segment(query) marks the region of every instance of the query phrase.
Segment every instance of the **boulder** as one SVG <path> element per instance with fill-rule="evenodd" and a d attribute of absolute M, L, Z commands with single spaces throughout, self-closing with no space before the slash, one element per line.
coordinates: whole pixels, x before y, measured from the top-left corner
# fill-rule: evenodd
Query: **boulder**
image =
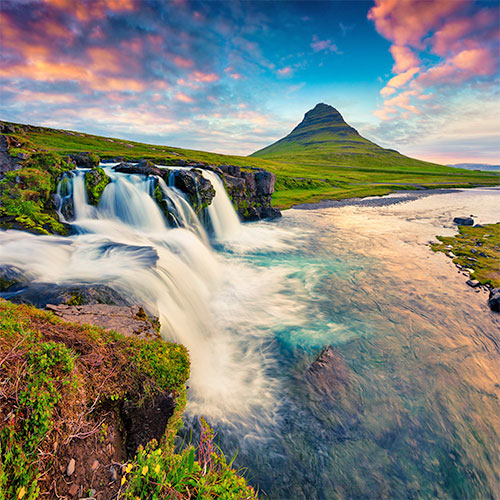
<path fill-rule="evenodd" d="M 488 304 L 491 310 L 496 312 L 500 312 L 500 288 L 490 290 Z"/>
<path fill-rule="evenodd" d="M 257 196 L 268 195 L 272 195 L 274 191 L 275 180 L 275 176 L 273 173 L 265 171 L 261 171 L 254 174 L 255 178 L 256 192 Z"/>
<path fill-rule="evenodd" d="M 473 288 L 476 288 L 480 286 L 480 282 L 477 280 L 472 280 L 470 279 L 466 281 L 466 283 L 467 285 Z"/>
<path fill-rule="evenodd" d="M 18 285 L 23 282 L 26 278 L 22 271 L 14 266 L 8 265 L 4 265 L 0 267 L 0 293 L 8 290 L 16 285 Z"/>
<path fill-rule="evenodd" d="M 202 209 L 210 205 L 215 195 L 215 190 L 210 181 L 202 176 L 200 172 L 193 168 L 190 170 L 181 170 L 175 171 L 174 182 L 175 187 L 187 195 L 190 203 L 195 213 L 199 214 Z"/>
<path fill-rule="evenodd" d="M 101 196 L 105 188 L 111 181 L 102 168 L 98 167 L 91 169 L 85 173 L 85 185 L 87 193 L 88 200 L 90 204 L 97 206 L 99 202 Z"/>
<path fill-rule="evenodd" d="M 473 226 L 474 224 L 474 219 L 470 217 L 455 217 L 453 220 L 454 223 L 458 225 Z"/>
<path fill-rule="evenodd" d="M 6 172 L 19 168 L 16 159 L 11 156 L 8 152 L 9 146 L 9 137 L 2 135 L 0 135 L 0 175 Z"/>
<path fill-rule="evenodd" d="M 113 170 L 123 173 L 131 174 L 150 175 L 161 176 L 165 174 L 165 170 L 160 169 L 162 168 L 157 167 L 148 160 L 141 160 L 140 164 L 131 164 L 122 162 L 114 167 L 113 166 Z"/>
<path fill-rule="evenodd" d="M 82 168 L 88 168 L 90 169 L 99 165 L 99 157 L 93 153 L 85 152 L 70 154 L 69 157 L 76 165 L 77 167 Z"/>

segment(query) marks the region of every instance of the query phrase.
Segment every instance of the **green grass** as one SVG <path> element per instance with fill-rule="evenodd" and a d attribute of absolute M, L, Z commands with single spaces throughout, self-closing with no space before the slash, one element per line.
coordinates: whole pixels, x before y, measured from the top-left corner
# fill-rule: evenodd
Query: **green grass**
<path fill-rule="evenodd" d="M 456 236 L 450 237 L 437 236 L 439 243 L 432 244 L 431 247 L 434 251 L 441 251 L 452 257 L 454 263 L 473 270 L 470 277 L 477 280 L 484 285 L 488 284 L 495 288 L 500 287 L 500 223 L 490 224 L 481 227 L 459 226 L 459 232 Z"/>
<path fill-rule="evenodd" d="M 424 188 L 467 187 L 500 185 L 500 173 L 478 172 L 453 168 L 408 158 L 393 151 L 383 149 L 364 139 L 356 139 L 354 143 L 342 146 L 339 142 L 332 144 L 318 144 L 314 147 L 297 144 L 286 155 L 281 151 L 263 157 L 226 155 L 159 145 L 153 145 L 115 138 L 109 138 L 76 132 L 71 132 L 39 127 L 18 125 L 14 135 L 21 143 L 25 142 L 40 151 L 55 152 L 62 156 L 77 152 L 91 152 L 103 158 L 123 157 L 128 160 L 149 159 L 156 163 L 165 164 L 180 159 L 204 162 L 216 165 L 229 164 L 238 166 L 263 168 L 276 174 L 277 180 L 273 204 L 281 208 L 290 208 L 293 204 L 330 199 L 341 199 L 360 196 L 380 195 L 406 188 Z"/>

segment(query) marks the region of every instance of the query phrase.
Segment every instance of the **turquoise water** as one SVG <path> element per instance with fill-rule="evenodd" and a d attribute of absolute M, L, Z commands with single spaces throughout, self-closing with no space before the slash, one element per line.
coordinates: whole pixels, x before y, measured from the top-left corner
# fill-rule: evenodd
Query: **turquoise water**
<path fill-rule="evenodd" d="M 354 206 L 310 211 L 290 210 L 281 221 L 256 225 L 276 233 L 279 241 L 288 243 L 286 248 L 218 249 L 231 263 L 242 262 L 262 276 L 263 294 L 267 276 L 278 269 L 281 289 L 266 301 L 270 310 L 278 295 L 292 300 L 282 310 L 282 323 L 254 327 L 266 330 L 268 336 L 262 348 L 266 350 L 268 379 L 273 382 L 273 408 L 262 408 L 262 415 L 271 411 L 272 419 L 262 418 L 262 425 L 232 426 L 214 421 L 222 448 L 229 454 L 238 449 L 237 465 L 247 467 L 251 483 L 259 487 L 264 498 L 285 499 L 409 498 L 500 499 L 500 318 L 486 307 L 486 294 L 472 291 L 446 256 L 431 253 L 427 244 L 437 234 L 453 234 L 452 216 L 464 213 L 475 215 L 478 222 L 498 222 L 499 190 L 479 190 L 436 195 L 395 205 L 364 207 Z M 309 378 L 307 369 L 326 345 L 334 346 L 336 371 L 325 383 Z M 254 422 L 259 410 L 247 419 Z"/>

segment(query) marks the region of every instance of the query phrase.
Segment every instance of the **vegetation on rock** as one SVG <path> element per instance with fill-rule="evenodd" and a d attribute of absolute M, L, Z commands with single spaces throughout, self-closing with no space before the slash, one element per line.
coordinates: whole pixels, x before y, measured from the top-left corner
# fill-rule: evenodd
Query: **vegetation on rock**
<path fill-rule="evenodd" d="M 189 360 L 185 346 L 160 341 L 130 338 L 89 325 L 81 326 L 63 321 L 52 314 L 26 305 L 16 305 L 0 299 L 0 449 L 0 499 L 38 499 L 43 494 L 68 496 L 74 483 L 86 492 L 91 488 L 107 498 L 167 498 L 157 492 L 173 491 L 171 498 L 247 498 L 255 498 L 255 494 L 237 474 L 219 453 L 209 454 L 210 467 L 205 467 L 205 463 L 191 459 L 194 447 L 190 447 L 178 454 L 173 451 L 174 438 L 179 427 L 185 402 L 185 384 L 189 375 Z M 137 456 L 126 457 L 121 407 L 126 403 L 138 408 L 148 407 L 161 394 L 171 395 L 178 401 L 163 436 L 159 436 L 159 448 L 154 441 L 138 451 Z M 67 473 L 72 458 L 75 472 Z M 110 483 L 110 469 L 115 476 Z"/>
<path fill-rule="evenodd" d="M 454 263 L 471 270 L 471 278 L 477 280 L 480 284 L 492 286 L 494 288 L 500 287 L 500 223 L 481 226 L 458 226 L 459 233 L 455 236 L 450 237 L 438 236 L 439 243 L 432 243 L 431 248 L 435 251 L 440 251 L 445 253 L 452 258 Z"/>
<path fill-rule="evenodd" d="M 102 168 L 98 167 L 95 167 L 85 173 L 85 185 L 87 193 L 88 200 L 91 205 L 97 206 L 103 192 L 105 188 L 111 181 Z"/>

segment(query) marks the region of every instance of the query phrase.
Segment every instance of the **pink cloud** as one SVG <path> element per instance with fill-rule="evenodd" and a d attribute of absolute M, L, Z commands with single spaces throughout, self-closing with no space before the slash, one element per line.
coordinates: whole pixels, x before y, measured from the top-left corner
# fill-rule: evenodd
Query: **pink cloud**
<path fill-rule="evenodd" d="M 418 66 L 420 62 L 418 58 L 411 49 L 405 46 L 393 45 L 390 47 L 390 51 L 394 59 L 395 63 L 393 67 L 393 72 L 397 73 L 401 73 L 406 71 L 413 67 Z"/>
<path fill-rule="evenodd" d="M 417 67 L 413 67 L 403 73 L 401 73 L 391 78 L 387 84 L 388 87 L 398 88 L 403 86 L 411 80 L 420 69 Z"/>
<path fill-rule="evenodd" d="M 310 45 L 314 52 L 327 51 L 338 53 L 339 52 L 337 46 L 330 40 L 320 40 L 315 34 L 313 37 L 313 41 Z"/>
<path fill-rule="evenodd" d="M 285 77 L 289 77 L 293 75 L 293 71 L 292 67 L 288 66 L 283 68 L 282 68 L 277 71 L 279 75 Z"/>
<path fill-rule="evenodd" d="M 187 103 L 191 103 L 195 102 L 193 98 L 181 92 L 178 92 L 175 96 L 176 99 L 182 102 Z"/>
<path fill-rule="evenodd" d="M 387 86 L 380 90 L 380 95 L 385 98 L 396 93 L 397 92 L 395 88 Z"/>
<path fill-rule="evenodd" d="M 202 83 L 211 83 L 216 81 L 219 80 L 219 76 L 214 73 L 204 73 L 200 71 L 195 71 L 195 72 L 191 74 L 191 79 L 197 82 Z"/>
<path fill-rule="evenodd" d="M 184 68 L 190 68 L 194 66 L 194 61 L 190 59 L 181 57 L 182 56 L 176 56 L 173 58 L 173 62 L 178 66 Z"/>

